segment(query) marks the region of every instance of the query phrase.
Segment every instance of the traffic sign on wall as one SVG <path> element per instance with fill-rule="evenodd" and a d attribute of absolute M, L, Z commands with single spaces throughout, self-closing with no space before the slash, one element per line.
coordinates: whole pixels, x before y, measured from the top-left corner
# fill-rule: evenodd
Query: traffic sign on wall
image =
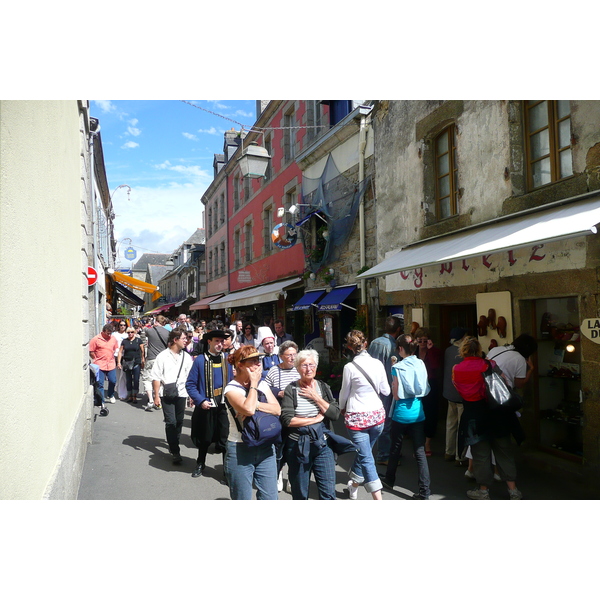
<path fill-rule="evenodd" d="M 88 266 L 87 279 L 88 277 L 88 284 L 89 286 L 93 285 L 97 282 L 98 278 L 98 274 L 95 268 Z"/>

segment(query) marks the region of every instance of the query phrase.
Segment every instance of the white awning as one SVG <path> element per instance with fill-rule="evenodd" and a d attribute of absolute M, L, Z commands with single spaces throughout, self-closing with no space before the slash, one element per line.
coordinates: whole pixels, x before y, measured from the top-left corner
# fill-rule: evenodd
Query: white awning
<path fill-rule="evenodd" d="M 590 200 L 574 202 L 549 209 L 531 212 L 498 222 L 492 222 L 470 230 L 451 234 L 409 246 L 394 252 L 390 252 L 381 263 L 357 276 L 357 279 L 383 276 L 398 272 L 436 264 L 442 264 L 458 260 L 515 249 L 526 246 L 596 233 L 596 226 L 600 221 L 600 197 L 596 196 Z"/>
<path fill-rule="evenodd" d="M 219 309 L 232 308 L 249 305 L 277 301 L 279 296 L 284 293 L 285 288 L 300 282 L 301 278 L 294 278 L 292 279 L 247 289 L 232 293 L 209 303 L 210 310 Z"/>

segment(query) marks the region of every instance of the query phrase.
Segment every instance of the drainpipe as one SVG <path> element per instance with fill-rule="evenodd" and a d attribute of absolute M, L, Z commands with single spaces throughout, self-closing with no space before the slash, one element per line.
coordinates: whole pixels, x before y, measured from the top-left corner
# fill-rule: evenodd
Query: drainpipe
<path fill-rule="evenodd" d="M 90 168 L 89 175 L 91 221 L 93 244 L 93 264 L 94 268 L 98 273 L 98 247 L 99 247 L 97 222 L 96 215 L 96 206 L 94 190 L 95 177 L 94 174 L 94 140 L 100 130 L 100 126 L 97 119 L 90 118 L 89 149 Z M 99 315 L 98 296 L 96 288 L 93 288 L 94 300 L 94 308 L 95 324 L 94 335 L 98 333 L 100 328 L 99 321 Z"/>
<path fill-rule="evenodd" d="M 368 112 L 361 112 L 360 122 L 359 139 L 359 190 L 364 180 L 364 172 L 366 141 L 366 119 L 370 111 L 370 107 L 364 107 L 369 108 Z M 366 263 L 365 240 L 364 194 L 362 194 L 359 205 L 359 220 L 360 242 L 360 267 L 363 268 Z M 360 289 L 361 305 L 366 304 L 366 283 L 364 279 L 360 279 Z"/>

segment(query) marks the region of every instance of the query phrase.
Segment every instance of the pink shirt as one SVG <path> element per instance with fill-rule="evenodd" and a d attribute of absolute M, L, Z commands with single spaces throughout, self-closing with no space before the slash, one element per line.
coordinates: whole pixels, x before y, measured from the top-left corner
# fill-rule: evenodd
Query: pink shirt
<path fill-rule="evenodd" d="M 488 363 L 483 359 L 479 357 L 465 357 L 462 361 L 453 367 L 452 376 L 452 380 L 454 385 L 464 401 L 471 402 L 479 401 L 485 397 L 485 383 L 482 374 L 488 367 Z"/>
<path fill-rule="evenodd" d="M 116 368 L 115 353 L 119 346 L 117 339 L 111 335 L 109 340 L 105 340 L 102 334 L 98 334 L 89 342 L 89 351 L 95 353 L 95 359 L 93 359 L 93 363 L 97 365 L 102 371 L 109 371 Z"/>

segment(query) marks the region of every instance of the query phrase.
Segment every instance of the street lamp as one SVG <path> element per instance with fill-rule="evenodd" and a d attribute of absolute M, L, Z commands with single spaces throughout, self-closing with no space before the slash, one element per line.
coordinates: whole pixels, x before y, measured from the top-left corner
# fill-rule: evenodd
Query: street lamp
<path fill-rule="evenodd" d="M 299 204 L 293 204 L 287 210 L 290 214 L 295 215 L 298 211 L 300 206 L 306 206 L 310 207 L 313 205 L 307 204 L 297 203 Z M 285 213 L 286 209 L 284 207 L 280 207 L 277 214 L 279 218 L 283 217 Z M 314 214 L 323 220 L 327 224 L 327 220 L 318 212 L 316 211 L 312 214 Z"/>
<path fill-rule="evenodd" d="M 238 163 L 243 177 L 256 179 L 264 176 L 271 157 L 266 149 L 255 142 L 250 142 L 246 149 L 243 148 L 243 137 L 242 140 L 242 151 Z"/>

